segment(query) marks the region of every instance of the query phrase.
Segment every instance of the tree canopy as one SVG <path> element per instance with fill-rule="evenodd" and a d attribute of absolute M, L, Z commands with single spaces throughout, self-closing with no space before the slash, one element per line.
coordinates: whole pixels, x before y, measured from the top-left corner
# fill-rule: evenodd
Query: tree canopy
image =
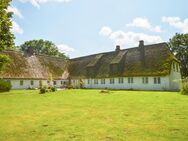
<path fill-rule="evenodd" d="M 183 77 L 188 77 L 188 34 L 180 34 L 176 33 L 170 40 L 169 45 L 171 50 L 177 58 L 178 60 L 179 58 L 181 71 Z"/>
<path fill-rule="evenodd" d="M 10 30 L 12 26 L 12 22 L 11 20 L 13 13 L 11 12 L 7 12 L 7 9 L 10 4 L 11 0 L 1 0 L 0 3 L 0 52 L 6 49 L 10 49 L 14 48 L 14 36 L 11 32 Z M 0 57 L 0 71 L 1 71 L 4 65 L 9 62 L 9 58 L 6 56 L 1 54 Z"/>
<path fill-rule="evenodd" d="M 63 53 L 59 52 L 58 48 L 57 47 L 53 42 L 47 40 L 43 40 L 42 39 L 38 40 L 33 40 L 27 41 L 23 44 L 19 46 L 20 50 L 24 52 L 28 50 L 28 48 L 32 48 L 34 53 L 37 54 L 43 54 L 53 56 L 65 58 L 67 59 L 68 57 Z"/>

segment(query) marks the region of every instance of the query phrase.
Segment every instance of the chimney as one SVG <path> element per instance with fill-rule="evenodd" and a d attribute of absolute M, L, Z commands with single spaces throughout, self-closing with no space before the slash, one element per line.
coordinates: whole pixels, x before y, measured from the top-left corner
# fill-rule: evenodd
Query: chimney
<path fill-rule="evenodd" d="M 145 65 L 145 52 L 144 41 L 142 40 L 140 40 L 139 43 L 140 57 L 141 60 L 144 65 Z"/>
<path fill-rule="evenodd" d="M 115 49 L 116 52 L 120 51 L 120 45 L 116 45 L 116 51 Z"/>

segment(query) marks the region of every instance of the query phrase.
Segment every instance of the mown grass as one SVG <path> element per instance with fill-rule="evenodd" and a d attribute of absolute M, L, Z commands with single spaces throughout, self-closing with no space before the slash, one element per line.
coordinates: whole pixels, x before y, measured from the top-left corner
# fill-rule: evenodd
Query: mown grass
<path fill-rule="evenodd" d="M 41 95 L 39 95 L 37 90 L 19 90 L 6 93 L 0 93 L 0 141 L 188 141 L 188 96 L 182 95 L 176 92 L 161 92 L 139 91 L 112 91 L 107 94 L 103 94 L 98 90 L 67 90 Z"/>

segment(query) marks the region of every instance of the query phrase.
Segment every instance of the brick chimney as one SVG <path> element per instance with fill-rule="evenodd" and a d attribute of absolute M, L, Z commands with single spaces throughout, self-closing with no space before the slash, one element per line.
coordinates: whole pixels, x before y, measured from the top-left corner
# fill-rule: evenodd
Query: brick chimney
<path fill-rule="evenodd" d="M 116 45 L 116 50 L 115 51 L 117 52 L 121 50 L 120 47 L 120 45 Z"/>
<path fill-rule="evenodd" d="M 140 40 L 139 43 L 140 57 L 141 60 L 144 65 L 145 65 L 145 52 L 144 41 L 142 40 Z"/>

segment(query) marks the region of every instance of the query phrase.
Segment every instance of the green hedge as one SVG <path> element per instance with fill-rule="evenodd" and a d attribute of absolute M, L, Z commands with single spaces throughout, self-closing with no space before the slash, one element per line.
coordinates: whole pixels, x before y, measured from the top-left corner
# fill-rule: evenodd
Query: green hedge
<path fill-rule="evenodd" d="M 0 92 L 5 92 L 10 91 L 11 87 L 11 83 L 8 81 L 7 81 L 0 79 Z"/>
<path fill-rule="evenodd" d="M 181 93 L 185 95 L 188 95 L 188 78 L 187 78 L 183 80 L 182 84 Z"/>

